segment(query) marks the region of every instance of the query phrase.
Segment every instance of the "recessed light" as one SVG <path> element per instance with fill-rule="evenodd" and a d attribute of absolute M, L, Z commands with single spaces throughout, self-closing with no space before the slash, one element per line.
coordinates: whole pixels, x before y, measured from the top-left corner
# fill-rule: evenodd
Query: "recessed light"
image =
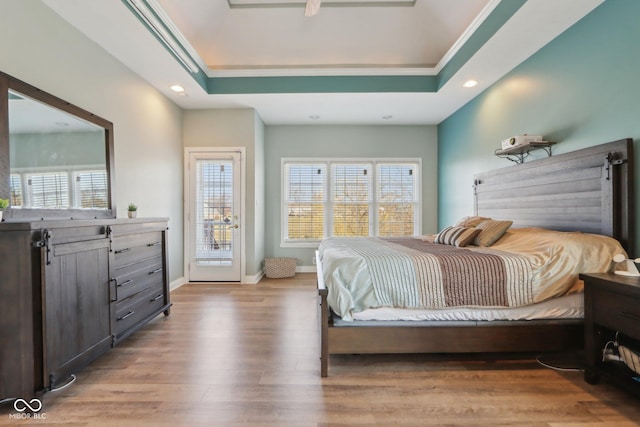
<path fill-rule="evenodd" d="M 175 92 L 181 94 L 185 92 L 185 90 L 183 86 L 175 84 L 177 85 L 174 85 L 170 86 L 170 89 Z"/>
<path fill-rule="evenodd" d="M 463 87 L 468 88 L 470 88 L 475 86 L 479 83 L 475 80 L 467 80 L 463 85 Z"/>
<path fill-rule="evenodd" d="M 381 117 L 383 118 L 381 119 L 388 120 L 390 119 L 394 116 L 390 115 L 385 115 Z"/>
<path fill-rule="evenodd" d="M 313 120 L 316 120 L 320 118 L 320 116 L 318 115 L 310 115 L 309 118 Z"/>

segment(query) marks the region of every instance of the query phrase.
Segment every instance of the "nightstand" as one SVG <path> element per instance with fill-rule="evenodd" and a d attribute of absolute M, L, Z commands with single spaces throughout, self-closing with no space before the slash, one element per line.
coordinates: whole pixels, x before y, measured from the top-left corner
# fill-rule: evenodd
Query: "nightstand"
<path fill-rule="evenodd" d="M 640 383 L 632 379 L 635 375 L 624 363 L 612 361 L 602 362 L 602 352 L 607 342 L 614 339 L 617 331 L 622 336 L 636 340 L 640 340 L 640 277 L 631 277 L 613 274 L 580 274 L 580 279 L 584 280 L 585 288 L 584 296 L 585 300 L 585 353 L 586 365 L 584 374 L 585 380 L 589 383 L 594 384 L 598 382 L 601 376 L 622 387 L 640 396 Z"/>

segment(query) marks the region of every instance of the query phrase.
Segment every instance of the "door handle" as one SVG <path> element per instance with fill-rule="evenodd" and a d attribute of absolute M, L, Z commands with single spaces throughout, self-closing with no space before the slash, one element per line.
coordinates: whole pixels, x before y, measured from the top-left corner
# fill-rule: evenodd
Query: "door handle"
<path fill-rule="evenodd" d="M 238 229 L 239 227 L 239 225 L 238 224 L 234 224 L 233 226 L 228 227 L 228 229 Z"/>

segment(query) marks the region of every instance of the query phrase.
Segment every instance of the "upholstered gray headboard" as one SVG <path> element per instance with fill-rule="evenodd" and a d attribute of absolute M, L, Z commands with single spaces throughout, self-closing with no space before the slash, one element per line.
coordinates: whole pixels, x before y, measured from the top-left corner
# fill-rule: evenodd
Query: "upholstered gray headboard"
<path fill-rule="evenodd" d="M 474 178 L 475 215 L 513 220 L 513 227 L 533 226 L 565 231 L 580 231 L 613 236 L 619 240 L 631 256 L 635 256 L 634 249 L 633 141 L 629 138 L 580 150 L 478 174 Z"/>

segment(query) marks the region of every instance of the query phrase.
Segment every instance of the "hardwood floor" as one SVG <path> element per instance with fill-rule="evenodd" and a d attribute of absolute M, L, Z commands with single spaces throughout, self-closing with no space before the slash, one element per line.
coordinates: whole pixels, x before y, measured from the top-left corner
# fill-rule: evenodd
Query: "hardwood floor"
<path fill-rule="evenodd" d="M 158 317 L 145 328 L 78 373 L 76 382 L 65 389 L 44 394 L 40 419 L 16 419 L 16 412 L 11 404 L 0 406 L 0 425 L 149 426 L 421 426 L 435 425 L 462 426 L 636 426 L 640 419 L 640 401 L 608 384 L 594 386 L 584 383 L 581 372 L 560 372 L 541 367 L 531 355 L 474 356 L 429 355 L 331 356 L 329 378 L 320 379 L 315 274 L 299 274 L 290 279 L 265 279 L 258 285 L 211 284 L 187 284 L 172 293 L 173 306 L 169 317 Z"/>

